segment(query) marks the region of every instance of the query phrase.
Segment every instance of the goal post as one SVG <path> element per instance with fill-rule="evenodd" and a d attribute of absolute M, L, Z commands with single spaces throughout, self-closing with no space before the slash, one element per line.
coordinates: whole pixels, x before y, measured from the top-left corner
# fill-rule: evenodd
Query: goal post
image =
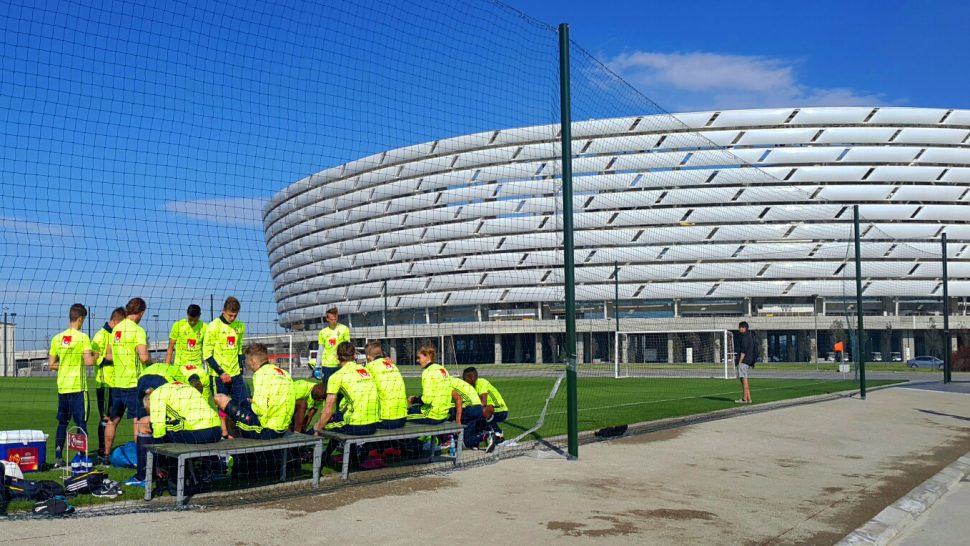
<path fill-rule="evenodd" d="M 695 330 L 655 330 L 615 331 L 614 348 L 614 378 L 639 377 L 721 377 L 728 379 L 733 378 L 734 337 L 731 331 L 724 329 L 699 329 Z"/>

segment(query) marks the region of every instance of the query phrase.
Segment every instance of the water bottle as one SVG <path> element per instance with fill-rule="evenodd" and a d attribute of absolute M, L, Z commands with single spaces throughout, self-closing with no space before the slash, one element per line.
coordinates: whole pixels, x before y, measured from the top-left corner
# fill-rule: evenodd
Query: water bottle
<path fill-rule="evenodd" d="M 81 454 L 76 454 L 71 460 L 70 466 L 71 474 L 74 476 L 80 475 L 83 471 L 81 469 L 82 465 L 81 458 Z"/>
<path fill-rule="evenodd" d="M 456 445 L 455 447 L 456 440 L 454 435 L 449 435 L 449 441 L 450 445 L 449 450 L 449 455 L 454 458 L 456 455 Z"/>

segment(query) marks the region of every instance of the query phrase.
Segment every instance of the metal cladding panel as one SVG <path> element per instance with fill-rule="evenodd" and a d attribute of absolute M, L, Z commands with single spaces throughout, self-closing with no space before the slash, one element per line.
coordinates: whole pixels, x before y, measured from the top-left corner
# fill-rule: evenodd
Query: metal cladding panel
<path fill-rule="evenodd" d="M 601 158 L 597 168 L 591 168 L 583 169 L 583 172 L 603 172 L 608 165 L 610 171 L 624 171 L 671 168 L 680 166 L 689 153 L 683 152 L 661 152 L 657 153 L 638 153 L 619 156 L 612 158 L 605 157 Z"/>
<path fill-rule="evenodd" d="M 737 110 L 722 111 L 710 126 L 717 127 L 758 126 L 781 125 L 791 116 L 793 109 L 789 108 L 781 108 L 777 109 Z"/>
<path fill-rule="evenodd" d="M 848 145 L 861 144 L 881 144 L 888 143 L 890 139 L 896 133 L 897 129 L 890 127 L 835 127 L 824 129 L 816 141 L 819 144 L 844 144 Z"/>
<path fill-rule="evenodd" d="M 388 204 L 387 213 L 399 213 L 403 215 L 415 210 L 423 209 L 433 206 L 437 197 L 437 193 L 428 193 L 424 194 L 410 195 L 398 197 L 387 202 Z"/>
<path fill-rule="evenodd" d="M 841 160 L 842 163 L 867 163 L 871 164 L 888 163 L 909 163 L 915 159 L 922 149 L 917 147 L 880 147 L 865 146 L 849 148 L 847 153 Z"/>
<path fill-rule="evenodd" d="M 917 144 L 931 144 L 954 145 L 962 143 L 970 133 L 967 129 L 941 128 L 903 128 L 893 142 Z"/>
<path fill-rule="evenodd" d="M 699 132 L 700 137 L 708 142 L 708 146 L 712 145 L 720 147 L 730 146 L 741 132 L 738 130 L 716 130 L 714 131 L 703 131 Z"/>
<path fill-rule="evenodd" d="M 690 157 L 686 164 L 693 168 L 696 167 L 732 167 L 741 165 L 746 163 L 751 164 L 757 163 L 764 151 L 759 149 L 720 149 L 716 150 L 703 150 L 690 153 Z M 686 159 L 686 154 L 682 153 L 680 155 L 682 159 Z"/>
<path fill-rule="evenodd" d="M 635 187 L 640 188 L 667 188 L 688 187 L 706 184 L 708 179 L 717 171 L 713 169 L 694 169 L 690 170 L 686 170 L 655 172 L 648 172 L 640 174 L 640 178 Z"/>
<path fill-rule="evenodd" d="M 847 224 L 817 224 L 795 225 L 788 238 L 794 240 L 834 240 L 852 238 L 852 227 L 851 222 Z M 777 238 L 782 240 L 782 237 Z"/>
<path fill-rule="evenodd" d="M 444 301 L 448 294 L 446 293 L 421 293 L 415 294 L 403 295 L 399 297 L 396 307 L 405 309 L 410 308 L 431 308 L 443 305 Z"/>
<path fill-rule="evenodd" d="M 792 128 L 788 129 L 759 129 L 744 131 L 742 138 L 736 143 L 739 145 L 774 145 L 797 144 L 806 144 L 812 141 L 818 130 L 813 128 Z"/>
<path fill-rule="evenodd" d="M 585 212 L 574 215 L 574 227 L 576 230 L 597 229 L 610 225 L 623 225 L 616 222 L 609 223 L 616 213 L 608 211 L 603 212 Z M 638 224 L 640 216 L 638 214 L 636 224 Z M 616 218 L 619 219 L 618 215 Z"/>
<path fill-rule="evenodd" d="M 718 187 L 712 188 L 700 187 L 687 190 L 670 190 L 661 202 L 665 205 L 683 205 L 711 203 L 729 203 L 738 191 L 737 187 Z"/>
<path fill-rule="evenodd" d="M 787 281 L 736 281 L 721 283 L 717 289 L 712 295 L 714 297 L 777 297 L 782 295 L 785 291 L 790 283 Z"/>
<path fill-rule="evenodd" d="M 790 225 L 780 224 L 751 224 L 747 225 L 730 225 L 722 226 L 711 239 L 715 241 L 731 240 L 744 241 L 783 240 L 785 234 L 791 227 Z"/>
<path fill-rule="evenodd" d="M 421 279 L 421 291 L 435 291 L 458 290 L 472 288 L 476 288 L 480 286 L 481 273 L 473 272 L 469 273 L 440 274 Z"/>
<path fill-rule="evenodd" d="M 805 280 L 796 282 L 792 288 L 788 290 L 786 295 L 790 297 L 802 297 L 819 295 L 826 296 L 844 296 L 846 283 L 839 280 Z"/>
<path fill-rule="evenodd" d="M 828 163 L 835 162 L 842 152 L 842 148 L 836 147 L 808 147 L 786 148 L 773 148 L 763 162 L 774 164 L 807 164 Z"/>
<path fill-rule="evenodd" d="M 765 207 L 761 206 L 750 206 L 736 205 L 729 208 L 725 207 L 716 207 L 696 208 L 690 217 L 689 221 L 700 224 L 713 224 L 729 222 L 733 221 L 738 222 L 747 222 L 758 218 L 758 217 Z"/>
<path fill-rule="evenodd" d="M 659 260 L 672 262 L 679 261 L 693 261 L 705 259 L 728 259 L 737 251 L 739 244 L 706 244 L 704 245 L 687 245 L 663 247 L 667 250 Z M 629 249 L 630 253 L 625 258 L 630 261 L 637 260 L 656 260 L 653 254 L 648 254 L 642 249 Z M 618 251 L 611 251 L 611 255 L 617 255 Z M 657 252 L 662 249 L 656 248 Z"/>
<path fill-rule="evenodd" d="M 862 166 L 847 165 L 843 166 L 799 166 L 788 180 L 792 182 L 805 182 L 809 181 L 828 182 L 861 181 L 871 167 L 869 166 Z"/>
<path fill-rule="evenodd" d="M 636 120 L 636 116 L 626 118 L 601 119 L 577 122 L 573 122 L 571 129 L 572 138 L 581 138 L 599 135 L 610 135 L 621 134 L 627 132 Z"/>
<path fill-rule="evenodd" d="M 824 107 L 816 108 L 800 108 L 798 112 L 792 120 L 789 125 L 840 125 L 861 124 L 872 112 L 874 108 L 868 107 L 842 107 L 834 108 Z"/>
<path fill-rule="evenodd" d="M 583 146 L 576 153 L 588 154 L 592 155 L 601 154 L 612 154 L 620 152 L 624 153 L 636 150 L 648 150 L 654 148 L 662 135 L 648 134 L 635 134 L 624 136 L 592 139 L 584 142 Z"/>
<path fill-rule="evenodd" d="M 674 283 L 658 283 L 646 285 L 642 291 L 639 297 L 643 299 L 653 299 L 692 298 L 699 294 L 706 294 L 714 287 L 714 283 L 707 281 L 700 281 L 696 282 Z M 603 290 L 606 294 L 606 298 L 599 298 L 600 301 L 609 298 L 609 286 L 604 286 Z"/>
<path fill-rule="evenodd" d="M 672 121 L 675 128 L 677 122 L 680 122 L 681 128 L 700 129 L 704 128 L 715 113 L 714 111 L 709 111 L 707 112 L 696 112 L 671 114 L 676 121 Z"/>
<path fill-rule="evenodd" d="M 860 218 L 862 221 L 883 220 L 906 220 L 911 218 L 918 209 L 920 205 L 884 204 L 867 204 L 859 206 Z M 844 216 L 847 222 L 851 222 L 851 211 L 846 211 Z"/>
<path fill-rule="evenodd" d="M 481 228 L 476 232 L 481 235 L 494 235 L 505 234 L 526 233 L 539 230 L 541 225 L 545 218 L 542 216 L 530 216 L 526 217 L 502 218 L 488 219 L 481 223 Z M 467 229 L 462 232 L 466 234 L 475 232 L 475 229 Z"/>
<path fill-rule="evenodd" d="M 916 220 L 935 221 L 966 221 L 970 215 L 970 206 L 963 204 L 955 205 L 925 205 L 916 215 Z"/>
<path fill-rule="evenodd" d="M 509 160 L 522 161 L 533 161 L 554 158 L 559 155 L 561 146 L 559 142 L 540 143 L 528 144 L 520 147 L 513 150 Z"/>
<path fill-rule="evenodd" d="M 454 205 L 445 209 L 446 216 L 458 219 L 480 218 L 512 214 L 518 212 L 522 202 L 517 200 L 507 200 L 505 201 L 494 201 L 471 203 L 460 205 Z"/>
<path fill-rule="evenodd" d="M 816 191 L 818 186 L 791 185 L 789 186 L 768 186 L 760 187 L 756 186 L 744 188 L 742 193 L 735 200 L 739 202 L 764 203 L 777 203 L 781 204 L 790 203 L 800 203 L 807 202 L 812 200 L 812 196 Z M 723 202 L 727 205 L 727 200 Z"/>
<path fill-rule="evenodd" d="M 518 266 L 524 253 L 516 252 L 510 252 L 503 254 L 494 254 L 472 255 L 463 258 L 462 270 L 471 271 L 488 271 L 493 269 L 507 267 L 509 268 Z"/>
<path fill-rule="evenodd" d="M 893 189 L 893 186 L 883 185 L 843 185 L 841 186 L 830 186 L 824 187 L 818 197 L 819 200 L 840 202 L 851 201 L 884 201 Z"/>
<path fill-rule="evenodd" d="M 907 239 L 927 239 L 936 238 L 936 232 L 939 231 L 939 225 L 929 224 L 902 223 L 896 224 L 874 224 L 874 229 L 864 236 L 864 238 L 875 238 L 882 239 L 886 238 Z M 851 224 L 849 228 L 851 238 Z"/>
<path fill-rule="evenodd" d="M 829 221 L 834 220 L 837 214 L 842 210 L 843 206 L 813 202 L 795 205 L 777 205 L 771 206 L 769 210 L 761 219 L 765 221 L 807 221 L 816 220 Z"/>
<path fill-rule="evenodd" d="M 871 118 L 868 123 L 873 124 L 899 124 L 903 125 L 918 124 L 938 124 L 948 110 L 944 109 L 914 108 L 906 108 L 892 107 L 890 108 L 879 108 Z"/>
<path fill-rule="evenodd" d="M 459 154 L 452 165 L 453 169 L 464 169 L 497 163 L 506 163 L 514 152 L 514 149 L 504 148 L 489 148 L 485 149 L 470 151 L 466 151 Z"/>
<path fill-rule="evenodd" d="M 515 286 L 534 286 L 541 282 L 542 278 L 546 276 L 549 272 L 548 270 L 506 270 L 504 271 L 493 271 L 487 274 L 484 279 L 480 281 L 482 286 L 500 286 L 504 287 Z"/>
<path fill-rule="evenodd" d="M 784 262 L 768 264 L 768 268 L 759 276 L 766 279 L 787 279 L 791 280 L 800 279 L 828 278 L 834 276 L 841 265 L 841 263 L 813 261 L 803 261 L 799 262 Z"/>
<path fill-rule="evenodd" d="M 950 225 L 946 227 L 945 231 L 948 235 L 948 238 L 953 241 L 970 241 L 970 225 Z"/>
<path fill-rule="evenodd" d="M 639 176 L 633 173 L 620 173 L 622 174 L 600 175 L 583 175 L 574 177 L 574 192 L 581 193 L 599 191 L 622 191 L 630 189 Z"/>
<path fill-rule="evenodd" d="M 559 184 L 552 180 L 523 180 L 517 181 L 502 182 L 499 186 L 497 197 L 502 198 L 527 197 L 548 195 L 556 191 Z"/>
<path fill-rule="evenodd" d="M 440 192 L 440 196 L 437 200 L 437 204 L 441 205 L 466 202 L 475 200 L 492 198 L 499 187 L 495 184 L 478 184 L 452 188 Z"/>
<path fill-rule="evenodd" d="M 895 296 L 900 294 L 934 296 L 940 297 L 933 292 L 938 288 L 938 283 L 934 281 L 901 279 L 895 279 L 891 280 L 877 280 L 873 281 L 863 290 L 863 294 L 867 296 L 875 296 L 879 295 L 890 296 Z M 851 295 L 855 295 L 854 280 L 850 289 Z"/>
<path fill-rule="evenodd" d="M 719 263 L 699 264 L 693 265 L 689 271 L 685 271 L 682 278 L 692 281 L 696 280 L 743 279 L 747 279 L 754 278 L 764 266 L 766 264 L 753 262 L 734 262 L 732 263 Z"/>
<path fill-rule="evenodd" d="M 547 125 L 505 129 L 498 131 L 493 144 L 498 145 L 510 145 L 527 143 L 531 141 L 556 138 L 559 131 L 559 124 L 551 124 Z"/>
<path fill-rule="evenodd" d="M 942 167 L 899 166 L 878 166 L 866 179 L 867 182 L 882 182 L 886 181 L 893 182 L 927 182 L 936 181 L 944 170 Z"/>
<path fill-rule="evenodd" d="M 948 167 L 945 173 L 940 180 L 944 182 L 966 184 L 970 185 L 970 168 L 964 167 Z"/>
<path fill-rule="evenodd" d="M 945 186 L 920 185 L 916 186 L 900 186 L 890 199 L 896 201 L 919 201 L 923 202 L 934 201 L 959 201 L 960 197 L 966 192 L 966 188 L 957 186 Z"/>
<path fill-rule="evenodd" d="M 962 126 L 970 126 L 970 110 L 954 110 L 947 118 L 945 122 L 947 125 Z"/>
<path fill-rule="evenodd" d="M 450 292 L 449 305 L 466 305 L 493 304 L 499 301 L 505 290 L 503 289 L 488 289 L 481 288 L 474 290 L 466 290 Z"/>
<path fill-rule="evenodd" d="M 970 165 L 970 148 L 928 148 L 923 155 L 919 158 L 918 162 L 922 164 L 932 163 L 933 164 Z"/>
<path fill-rule="evenodd" d="M 440 154 L 451 154 L 457 152 L 464 152 L 470 149 L 478 148 L 488 146 L 494 135 L 494 131 L 490 131 L 438 140 L 433 153 Z"/>

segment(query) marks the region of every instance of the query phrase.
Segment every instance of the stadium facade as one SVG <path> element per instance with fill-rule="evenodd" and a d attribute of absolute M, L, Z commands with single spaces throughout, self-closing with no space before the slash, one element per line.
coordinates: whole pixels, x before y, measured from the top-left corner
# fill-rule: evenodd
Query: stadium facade
<path fill-rule="evenodd" d="M 852 206 L 860 205 L 864 309 L 869 323 L 869 350 L 910 356 L 938 351 L 942 286 L 940 234 L 948 235 L 952 330 L 964 330 L 970 277 L 970 110 L 846 107 L 719 111 L 581 121 L 573 124 L 576 291 L 587 361 L 608 360 L 616 307 L 625 330 L 733 329 L 743 316 L 760 332 L 768 356 L 781 361 L 821 359 L 855 304 Z M 562 331 L 563 304 L 558 125 L 483 132 L 391 150 L 322 171 L 288 186 L 272 198 L 264 213 L 267 247 L 281 327 L 310 334 L 322 325 L 325 308 L 336 305 L 360 337 L 454 336 L 469 361 L 550 362 L 559 353 L 551 334 Z"/>

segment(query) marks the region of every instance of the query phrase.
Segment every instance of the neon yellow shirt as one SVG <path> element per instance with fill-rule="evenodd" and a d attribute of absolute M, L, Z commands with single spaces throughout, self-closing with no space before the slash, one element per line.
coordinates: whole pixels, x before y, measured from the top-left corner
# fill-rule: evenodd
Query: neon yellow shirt
<path fill-rule="evenodd" d="M 126 319 L 116 325 L 112 332 L 111 347 L 114 365 L 114 388 L 136 388 L 141 366 L 137 353 L 137 346 L 147 346 L 147 339 L 145 330 L 132 320 Z"/>
<path fill-rule="evenodd" d="M 500 393 L 491 382 L 483 378 L 479 377 L 476 382 L 475 388 L 477 393 L 480 395 L 487 393 L 487 404 L 493 406 L 495 412 L 502 412 L 509 411 L 509 409 Z"/>
<path fill-rule="evenodd" d="M 253 375 L 253 393 L 251 406 L 260 421 L 260 427 L 282 432 L 288 429 L 293 418 L 295 400 L 291 376 L 284 370 L 274 365 L 267 363 L 259 368 Z"/>
<path fill-rule="evenodd" d="M 49 355 L 58 357 L 57 382 L 58 394 L 67 394 L 86 391 L 86 374 L 83 354 L 92 350 L 90 340 L 87 335 L 73 328 L 69 328 L 53 337 L 51 341 Z"/>
<path fill-rule="evenodd" d="M 322 367 L 336 368 L 340 366 L 336 353 L 336 349 L 341 342 L 350 342 L 350 331 L 345 325 L 338 323 L 333 329 L 326 325 L 318 334 L 318 359 Z"/>
<path fill-rule="evenodd" d="M 376 383 L 373 377 L 367 369 L 357 363 L 347 362 L 330 377 L 327 384 L 327 395 L 342 395 L 344 403 L 344 413 L 342 422 L 346 425 L 368 425 L 380 421 L 380 399 Z"/>
<path fill-rule="evenodd" d="M 244 323 L 238 320 L 234 320 L 230 325 L 231 328 L 236 331 L 237 335 L 237 345 L 239 349 L 240 354 L 244 354 L 244 339 L 246 327 Z"/>
<path fill-rule="evenodd" d="M 157 375 L 165 378 L 170 382 L 174 380 L 171 367 L 163 363 L 156 363 L 143 368 L 139 375 L 139 378 L 151 375 Z"/>
<path fill-rule="evenodd" d="M 157 388 L 149 395 L 150 405 L 150 421 L 153 437 L 162 438 L 169 432 L 192 431 L 204 430 L 220 426 L 219 416 L 209 405 L 206 399 L 194 388 L 184 383 L 177 382 L 165 384 Z"/>
<path fill-rule="evenodd" d="M 380 399 L 380 420 L 395 420 L 407 417 L 407 398 L 404 380 L 397 366 L 390 359 L 380 358 L 367 363 L 366 368 L 375 379 Z"/>
<path fill-rule="evenodd" d="M 231 376 L 235 376 L 240 374 L 238 358 L 242 350 L 240 334 L 229 324 L 225 323 L 221 316 L 206 326 L 203 348 L 203 361 L 212 356 L 224 372 Z M 210 366 L 210 374 L 215 377 L 220 374 Z"/>
<path fill-rule="evenodd" d="M 423 416 L 430 419 L 441 420 L 448 418 L 449 411 L 453 406 L 452 391 L 447 370 L 439 364 L 431 363 L 423 370 L 421 379 L 422 389 L 422 404 L 421 412 Z"/>
<path fill-rule="evenodd" d="M 315 400 L 312 396 L 312 389 L 319 383 L 305 380 L 293 380 L 294 402 L 301 400 L 305 400 L 308 409 L 315 409 L 319 410 L 322 406 L 325 400 Z"/>
<path fill-rule="evenodd" d="M 113 387 L 114 366 L 103 366 L 104 361 L 111 338 L 111 330 L 107 328 L 107 323 L 103 327 L 99 328 L 91 341 L 92 346 L 92 350 L 98 354 L 95 364 L 96 366 L 95 381 L 98 386 L 103 385 L 109 387 Z"/>
<path fill-rule="evenodd" d="M 474 387 L 462 379 L 454 377 L 449 377 L 449 383 L 454 391 L 458 393 L 462 400 L 463 407 L 476 406 L 482 406 L 481 401 Z"/>
<path fill-rule="evenodd" d="M 169 339 L 175 341 L 175 354 L 173 366 L 180 367 L 187 364 L 200 364 L 202 360 L 202 350 L 205 331 L 205 324 L 200 320 L 194 326 L 190 325 L 187 319 L 183 319 L 173 323 L 170 333 Z"/>
<path fill-rule="evenodd" d="M 195 377 L 202 383 L 203 387 L 202 395 L 207 401 L 211 396 L 210 375 L 204 364 L 186 364 L 174 368 L 173 378 L 177 381 L 191 385 L 191 379 Z"/>

